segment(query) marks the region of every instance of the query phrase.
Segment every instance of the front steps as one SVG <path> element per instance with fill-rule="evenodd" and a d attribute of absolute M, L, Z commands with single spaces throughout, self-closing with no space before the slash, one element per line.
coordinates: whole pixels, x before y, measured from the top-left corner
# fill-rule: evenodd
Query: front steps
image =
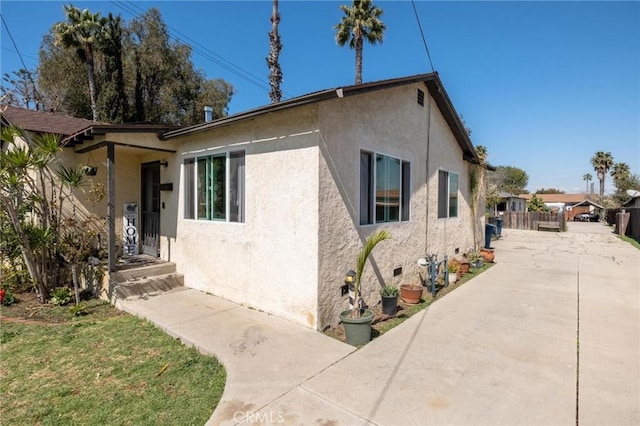
<path fill-rule="evenodd" d="M 116 271 L 110 274 L 110 286 L 111 290 L 110 294 L 112 303 L 132 297 L 145 297 L 168 291 L 175 288 L 184 286 L 184 278 L 182 274 L 176 273 L 176 267 L 174 263 L 158 261 L 146 266 L 135 267 Z"/>

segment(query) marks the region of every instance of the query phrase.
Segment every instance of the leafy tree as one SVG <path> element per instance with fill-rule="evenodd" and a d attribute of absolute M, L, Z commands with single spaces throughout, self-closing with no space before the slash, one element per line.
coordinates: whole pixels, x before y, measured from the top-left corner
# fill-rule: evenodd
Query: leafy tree
<path fill-rule="evenodd" d="M 545 205 L 541 198 L 537 197 L 537 194 L 534 194 L 528 204 L 528 210 L 532 212 L 548 212 L 549 208 Z"/>
<path fill-rule="evenodd" d="M 613 158 L 610 152 L 597 151 L 591 159 L 591 163 L 595 170 L 600 183 L 599 197 L 601 203 L 604 197 L 604 193 L 605 181 L 606 175 L 613 164 Z"/>
<path fill-rule="evenodd" d="M 352 6 L 342 5 L 339 8 L 346 14 L 341 18 L 341 22 L 333 28 L 337 30 L 336 41 L 340 47 L 348 43 L 350 48 L 355 50 L 355 84 L 362 84 L 362 61 L 364 41 L 366 41 L 373 45 L 379 42 L 383 43 L 383 37 L 386 27 L 380 18 L 384 11 L 373 5 L 372 0 L 353 0 Z"/>
<path fill-rule="evenodd" d="M 2 103 L 19 106 L 29 109 L 33 106 L 37 110 L 42 110 L 43 106 L 42 99 L 37 89 L 33 75 L 36 73 L 33 70 L 21 69 L 12 72 L 13 76 L 6 72 L 1 79 L 9 85 L 1 84 L 2 96 L 7 100 Z"/>
<path fill-rule="evenodd" d="M 490 174 L 489 177 L 490 182 L 496 186 L 498 190 L 512 193 L 517 195 L 527 193 L 525 188 L 528 183 L 528 176 L 526 172 L 519 168 L 511 166 L 497 166 L 495 172 Z"/>
<path fill-rule="evenodd" d="M 91 118 L 92 114 L 86 69 L 82 61 L 75 55 L 69 55 L 64 48 L 56 44 L 55 35 L 51 30 L 43 39 L 39 53 L 38 78 L 37 82 L 46 109 L 64 113 L 76 117 Z"/>
<path fill-rule="evenodd" d="M 118 16 L 111 15 L 100 19 L 102 31 L 92 46 L 98 120 L 105 122 L 121 123 L 128 122 L 151 122 L 169 124 L 194 124 L 202 122 L 202 109 L 204 105 L 212 105 L 216 119 L 227 115 L 227 106 L 233 94 L 233 87 L 220 79 L 207 80 L 201 71 L 195 69 L 191 61 L 191 48 L 185 44 L 170 41 L 168 30 L 157 9 L 150 9 L 127 24 Z M 79 55 L 68 55 L 68 49 L 56 42 L 58 36 L 53 29 L 44 38 L 41 46 L 38 84 L 47 108 L 78 117 L 93 118 L 86 65 Z"/>
<path fill-rule="evenodd" d="M 536 194 L 564 194 L 565 192 L 559 189 L 555 188 L 541 188 L 537 190 L 536 189 Z"/>
<path fill-rule="evenodd" d="M 98 120 L 97 99 L 97 93 L 98 89 L 96 85 L 94 58 L 94 48 L 97 43 L 100 43 L 105 23 L 100 17 L 100 13 L 93 14 L 87 9 L 81 11 L 77 8 L 71 5 L 64 6 L 67 22 L 60 22 L 54 25 L 53 29 L 56 36 L 56 40 L 62 47 L 74 49 L 76 54 L 84 63 L 86 68 L 91 104 L 92 116 L 93 120 Z"/>
<path fill-rule="evenodd" d="M 98 103 L 99 118 L 101 121 L 121 123 L 126 121 L 129 117 L 129 107 L 125 90 L 125 86 L 123 56 L 123 35 L 122 20 L 120 16 L 115 17 L 110 13 L 104 22 L 104 28 L 102 37 L 100 41 L 100 49 L 103 54 L 103 67 L 100 71 L 101 88 Z"/>
<path fill-rule="evenodd" d="M 589 183 L 592 179 L 593 178 L 591 174 L 587 173 L 583 175 L 583 180 L 587 181 L 586 182 L 586 189 L 585 193 L 589 193 Z"/>
<path fill-rule="evenodd" d="M 270 47 L 270 52 L 266 59 L 270 71 L 269 76 L 270 88 L 271 86 L 270 97 L 272 103 L 280 102 L 282 95 L 280 85 L 283 79 L 281 68 L 279 62 L 279 57 L 282 45 L 278 31 L 278 25 L 280 21 L 280 16 L 278 12 L 278 0 L 273 0 L 273 6 L 271 19 L 272 29 L 269 33 Z"/>
<path fill-rule="evenodd" d="M 640 191 L 640 175 L 632 173 L 629 167 L 626 163 L 615 163 L 610 174 L 614 179 L 614 184 L 616 188 L 613 198 L 614 203 L 618 206 L 625 204 L 629 199 L 630 197 L 627 191 Z"/>

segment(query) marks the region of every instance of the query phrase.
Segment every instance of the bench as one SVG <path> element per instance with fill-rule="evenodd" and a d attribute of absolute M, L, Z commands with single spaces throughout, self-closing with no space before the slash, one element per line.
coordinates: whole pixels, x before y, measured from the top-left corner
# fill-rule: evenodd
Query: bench
<path fill-rule="evenodd" d="M 540 231 L 549 231 L 560 232 L 560 223 L 558 222 L 538 222 L 537 225 L 537 230 Z"/>

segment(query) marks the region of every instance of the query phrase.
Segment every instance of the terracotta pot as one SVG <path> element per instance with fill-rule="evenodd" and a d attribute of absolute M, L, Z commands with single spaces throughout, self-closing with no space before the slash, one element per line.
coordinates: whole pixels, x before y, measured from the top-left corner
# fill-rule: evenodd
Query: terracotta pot
<path fill-rule="evenodd" d="M 422 297 L 423 289 L 421 285 L 414 285 L 406 284 L 400 286 L 400 291 L 401 297 L 404 302 L 408 304 L 416 304 L 420 303 Z"/>
<path fill-rule="evenodd" d="M 492 263 L 494 260 L 495 256 L 494 249 L 481 248 L 481 256 L 483 257 L 484 261 L 488 263 Z"/>
<path fill-rule="evenodd" d="M 458 270 L 457 272 L 462 276 L 468 273 L 470 269 L 470 263 L 468 262 L 463 262 L 459 264 Z"/>

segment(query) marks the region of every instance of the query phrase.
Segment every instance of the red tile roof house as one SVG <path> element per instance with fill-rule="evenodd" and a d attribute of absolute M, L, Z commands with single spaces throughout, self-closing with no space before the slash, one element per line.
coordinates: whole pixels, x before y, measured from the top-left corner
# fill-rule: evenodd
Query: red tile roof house
<path fill-rule="evenodd" d="M 340 312 L 348 307 L 348 296 L 342 293 L 346 271 L 354 268 L 357 253 L 369 234 L 386 228 L 394 238 L 378 245 L 363 276 L 363 298 L 371 306 L 379 302 L 379 284 L 394 280 L 398 284 L 417 280 L 418 260 L 426 254 L 450 255 L 464 252 L 474 246 L 474 220 L 479 230 L 484 230 L 484 205 L 479 205 L 474 215 L 470 207 L 470 172 L 480 160 L 437 74 L 432 73 L 320 91 L 194 126 L 165 131 L 148 126 L 108 126 L 92 124 L 68 139 L 68 161 L 86 162 L 90 151 L 101 165 L 113 157 L 116 226 L 113 235 L 122 235 L 123 203 L 138 203 L 144 213 L 148 203 L 158 219 L 156 228 L 141 224 L 140 234 L 155 233 L 141 242 L 141 250 L 173 263 L 184 277 L 185 285 L 286 318 L 317 330 L 338 324 Z M 100 170 L 96 178 L 108 181 L 107 170 Z M 156 243 L 156 247 L 145 247 L 145 241 Z"/>
<path fill-rule="evenodd" d="M 602 206 L 590 200 L 586 194 L 536 194 L 536 196 L 542 200 L 544 204 L 551 209 L 562 210 L 567 213 L 566 220 L 572 220 L 576 215 L 584 213 L 593 213 L 596 209 L 603 210 Z M 522 194 L 521 197 L 525 199 L 527 203 L 530 201 L 534 194 Z"/>

